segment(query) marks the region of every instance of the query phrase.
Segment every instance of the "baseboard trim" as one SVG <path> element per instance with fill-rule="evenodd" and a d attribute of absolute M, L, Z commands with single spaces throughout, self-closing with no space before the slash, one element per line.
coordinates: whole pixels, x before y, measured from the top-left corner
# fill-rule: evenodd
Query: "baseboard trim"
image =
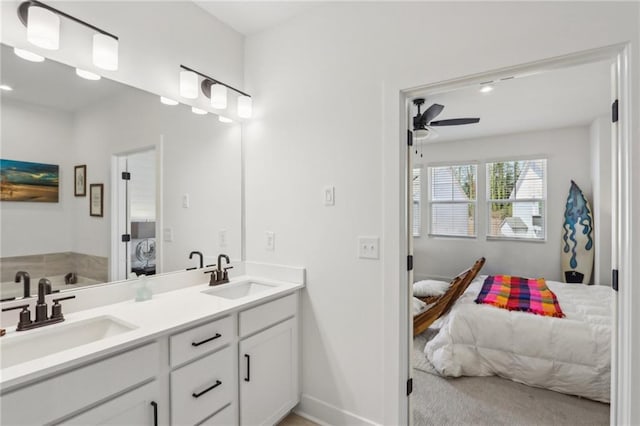
<path fill-rule="evenodd" d="M 308 395 L 302 394 L 300 404 L 293 410 L 296 414 L 322 426 L 380 426 L 379 424 L 360 416 Z"/>

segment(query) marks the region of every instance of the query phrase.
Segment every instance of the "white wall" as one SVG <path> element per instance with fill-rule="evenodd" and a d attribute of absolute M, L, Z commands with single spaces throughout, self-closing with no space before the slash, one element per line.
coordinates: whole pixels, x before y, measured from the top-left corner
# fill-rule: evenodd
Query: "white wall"
<path fill-rule="evenodd" d="M 402 392 L 406 372 L 400 370 L 399 347 L 403 341 L 401 331 L 399 277 L 406 261 L 402 251 L 400 219 L 402 145 L 407 127 L 400 120 L 402 107 L 400 90 L 620 42 L 633 41 L 633 55 L 638 55 L 638 5 L 634 3 L 433 2 L 333 4 L 318 8 L 275 29 L 247 38 L 246 71 L 247 89 L 255 95 L 254 118 L 246 128 L 247 259 L 307 266 L 307 290 L 302 302 L 303 409 L 334 425 L 367 423 L 398 424 L 400 406 L 407 404 Z M 357 235 L 381 235 L 381 261 L 356 259 Z M 322 187 L 328 184 L 336 184 L 336 207 L 322 206 Z M 265 230 L 276 231 L 276 248 L 273 253 L 264 249 Z M 636 422 L 640 419 L 640 407 L 632 407 Z M 640 393 L 640 386 L 631 389 L 636 401 Z M 639 81 L 635 67 L 630 82 Z M 632 116 L 634 133 L 637 137 L 637 120 Z M 640 201 L 634 200 L 636 211 L 640 213 Z M 640 168 L 636 168 L 635 183 L 640 176 Z M 640 346 L 633 346 L 637 360 Z M 640 241 L 640 231 L 635 230 L 636 241 Z M 637 149 L 633 158 L 640 162 Z"/>
<path fill-rule="evenodd" d="M 2 234 L 0 253 L 0 257 L 18 256 L 71 251 L 72 245 L 71 219 L 72 215 L 71 202 L 74 196 L 74 184 L 73 163 L 68 154 L 72 146 L 73 116 L 68 113 L 10 100 L 3 97 L 1 111 L 1 157 L 7 159 L 59 165 L 59 201 L 55 203 L 15 202 L 3 201 L 0 209 Z"/>
<path fill-rule="evenodd" d="M 478 258 L 484 256 L 487 260 L 482 273 L 543 277 L 549 280 L 562 281 L 560 256 L 563 215 L 571 180 L 575 181 L 590 200 L 591 191 L 589 126 L 582 126 L 506 135 L 468 140 L 426 144 L 423 148 L 423 158 L 417 160 L 416 165 L 423 165 L 425 172 L 427 165 L 435 163 L 478 162 L 478 191 L 476 225 L 477 238 L 471 239 L 428 237 L 429 206 L 427 195 L 428 178 L 424 179 L 422 211 L 423 222 L 422 235 L 414 239 L 414 258 L 415 278 L 434 277 L 453 277 L 473 263 Z M 546 242 L 487 240 L 486 163 L 498 160 L 530 159 L 547 158 Z"/>
<path fill-rule="evenodd" d="M 0 2 L 2 23 L 1 34 L 2 43 L 27 49 L 66 64 L 91 70 L 111 79 L 158 94 L 210 109 L 204 99 L 191 101 L 179 98 L 179 66 L 183 64 L 240 89 L 243 87 L 243 36 L 201 9 L 190 1 L 50 1 L 46 3 L 114 34 L 119 37 L 119 69 L 113 72 L 97 69 L 92 65 L 92 31 L 66 19 L 61 19 L 60 50 L 52 51 L 37 48 L 26 41 L 26 29 L 19 20 L 16 12 L 21 0 L 7 0 Z"/>
<path fill-rule="evenodd" d="M 590 126 L 591 174 L 593 191 L 592 206 L 594 217 L 595 259 L 593 280 L 594 284 L 611 285 L 611 251 L 612 235 L 611 230 L 612 208 L 611 188 L 612 182 L 611 169 L 611 118 L 608 114 L 595 119 Z"/>

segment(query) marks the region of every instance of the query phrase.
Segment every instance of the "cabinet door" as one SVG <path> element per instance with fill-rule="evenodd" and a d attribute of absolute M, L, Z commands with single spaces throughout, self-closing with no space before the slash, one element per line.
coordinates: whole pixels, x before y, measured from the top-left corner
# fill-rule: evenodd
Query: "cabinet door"
<path fill-rule="evenodd" d="M 240 368 L 240 424 L 249 426 L 260 425 L 272 425 L 294 407 L 298 400 L 298 360 L 296 319 L 293 318 L 259 333 L 240 342 L 239 362 Z"/>
<path fill-rule="evenodd" d="M 64 425 L 104 425 L 117 426 L 132 425 L 141 426 L 148 425 L 153 426 L 158 424 L 159 399 L 160 395 L 157 381 L 153 381 L 136 389 L 98 406 L 59 424 Z"/>

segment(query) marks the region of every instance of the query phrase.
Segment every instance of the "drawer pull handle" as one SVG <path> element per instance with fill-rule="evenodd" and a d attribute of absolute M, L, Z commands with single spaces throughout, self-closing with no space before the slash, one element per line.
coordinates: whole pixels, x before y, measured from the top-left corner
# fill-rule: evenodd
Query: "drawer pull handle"
<path fill-rule="evenodd" d="M 247 371 L 247 375 L 244 379 L 244 381 L 249 382 L 250 380 L 250 355 L 246 354 L 244 356 L 246 359 Z"/>
<path fill-rule="evenodd" d="M 219 333 L 216 333 L 216 335 L 212 337 L 202 341 L 198 342 L 192 342 L 192 346 L 195 347 L 199 346 L 203 344 L 217 339 L 223 336 Z"/>
<path fill-rule="evenodd" d="M 153 401 L 152 400 L 150 404 L 153 408 L 153 424 L 154 426 L 158 426 L 158 406 L 157 402 Z"/>
<path fill-rule="evenodd" d="M 216 383 L 208 388 L 198 393 L 192 393 L 192 395 L 194 398 L 198 398 L 208 392 L 212 390 L 222 384 L 222 382 L 218 380 L 216 380 Z"/>

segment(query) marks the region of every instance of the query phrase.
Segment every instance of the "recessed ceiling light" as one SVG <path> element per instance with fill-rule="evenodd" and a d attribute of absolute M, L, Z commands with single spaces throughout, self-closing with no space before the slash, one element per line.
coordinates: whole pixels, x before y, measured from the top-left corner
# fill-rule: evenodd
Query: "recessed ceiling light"
<path fill-rule="evenodd" d="M 85 70 L 77 68 L 76 69 L 76 74 L 80 77 L 84 78 L 84 79 L 96 81 L 101 79 L 101 76 L 92 72 Z"/>
<path fill-rule="evenodd" d="M 219 116 L 219 121 L 223 123 L 232 123 L 233 121 L 233 120 L 227 117 L 223 116 Z"/>
<path fill-rule="evenodd" d="M 162 96 L 160 98 L 161 103 L 166 105 L 173 106 L 178 105 L 179 102 L 169 98 Z"/>
<path fill-rule="evenodd" d="M 192 112 L 199 115 L 206 115 L 208 113 L 207 111 L 196 107 L 192 107 Z"/>
<path fill-rule="evenodd" d="M 493 85 L 489 84 L 483 84 L 480 90 L 481 93 L 488 93 L 494 90 L 494 89 Z"/>
<path fill-rule="evenodd" d="M 3 85 L 0 85 L 0 90 L 7 91 L 11 91 L 13 90 L 12 87 L 9 86 L 5 84 L 1 84 Z"/>
<path fill-rule="evenodd" d="M 42 62 L 46 59 L 44 57 L 29 51 L 28 50 L 20 49 L 16 47 L 15 49 L 14 47 L 14 53 L 19 57 L 28 61 L 35 62 Z"/>

